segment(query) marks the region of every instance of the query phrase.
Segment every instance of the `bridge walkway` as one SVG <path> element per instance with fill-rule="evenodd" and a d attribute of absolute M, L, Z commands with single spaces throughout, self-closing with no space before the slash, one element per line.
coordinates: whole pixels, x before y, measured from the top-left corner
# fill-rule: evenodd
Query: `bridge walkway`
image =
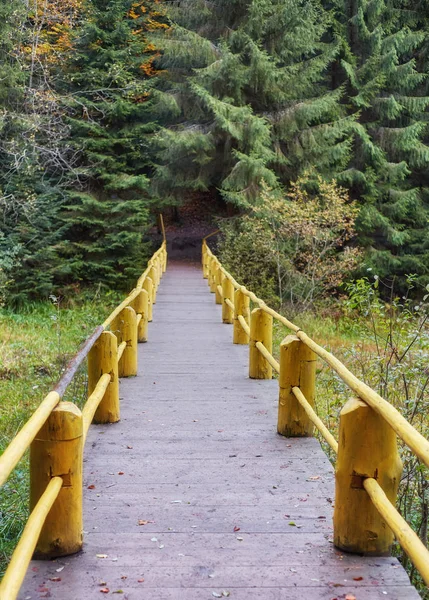
<path fill-rule="evenodd" d="M 278 382 L 247 379 L 248 348 L 231 344 L 231 326 L 221 324 L 220 307 L 216 306 L 198 267 L 171 262 L 160 287 L 147 343 L 139 346 L 139 376 L 121 381 L 121 421 L 115 425 L 91 426 L 85 452 L 84 518 L 85 540 L 83 553 L 49 562 L 32 561 L 20 595 L 21 600 L 48 598 L 55 600 L 101 599 L 100 593 L 130 600 L 206 600 L 229 597 L 233 600 L 291 600 L 300 597 L 321 600 L 412 600 L 420 598 L 396 558 L 372 558 L 346 555 L 332 547 L 333 470 L 315 438 L 287 439 L 276 435 Z"/>

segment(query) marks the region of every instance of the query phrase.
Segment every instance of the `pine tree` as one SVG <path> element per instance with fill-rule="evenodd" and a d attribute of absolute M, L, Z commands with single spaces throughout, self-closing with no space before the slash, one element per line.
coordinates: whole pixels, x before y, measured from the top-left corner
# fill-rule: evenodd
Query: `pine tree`
<path fill-rule="evenodd" d="M 148 177 L 151 167 L 151 157 L 148 151 L 148 137 L 156 129 L 150 114 L 150 94 L 155 73 L 153 62 L 158 50 L 145 38 L 148 30 L 164 30 L 167 26 L 156 2 L 137 2 L 130 0 L 92 0 L 89 12 L 74 36 L 74 49 L 67 70 L 65 85 L 70 113 L 71 143 L 80 157 L 78 166 L 74 170 L 75 181 L 68 191 L 64 220 L 66 228 L 65 239 L 61 245 L 60 252 L 67 266 L 69 281 L 93 282 L 99 281 L 109 285 L 128 285 L 138 274 L 147 252 L 147 245 L 141 243 L 149 223 Z"/>
<path fill-rule="evenodd" d="M 361 236 L 361 243 L 369 249 L 365 265 L 376 269 L 380 276 L 402 276 L 408 273 L 416 273 L 425 278 L 429 272 L 428 196 L 426 171 L 429 165 L 429 147 L 423 142 L 427 126 L 426 110 L 429 105 L 429 97 L 424 94 L 425 75 L 418 69 L 416 57 L 425 44 L 426 34 L 417 28 L 418 16 L 400 1 L 390 0 L 341 0 L 336 3 L 337 21 L 337 34 L 343 43 L 343 53 L 333 71 L 340 84 L 347 85 L 348 113 L 356 118 L 351 159 L 338 180 L 349 187 L 353 196 L 361 202 L 362 207 L 358 224 Z"/>
<path fill-rule="evenodd" d="M 159 113 L 165 120 L 166 126 L 159 138 L 160 164 L 155 181 L 155 188 L 159 195 L 177 202 L 190 190 L 220 189 L 225 199 L 241 205 L 254 200 L 260 192 L 262 179 L 271 187 L 294 180 L 299 173 L 316 164 L 321 173 L 331 173 L 343 169 L 349 158 L 350 145 L 348 135 L 353 118 L 343 118 L 340 100 L 342 88 L 331 90 L 327 70 L 337 51 L 337 44 L 324 40 L 329 23 L 329 15 L 316 0 L 307 0 L 298 3 L 293 0 L 221 0 L 211 3 L 200 0 L 190 0 L 179 4 L 170 12 L 175 25 L 162 43 L 164 53 L 161 63 L 168 70 L 163 89 L 159 93 Z"/>

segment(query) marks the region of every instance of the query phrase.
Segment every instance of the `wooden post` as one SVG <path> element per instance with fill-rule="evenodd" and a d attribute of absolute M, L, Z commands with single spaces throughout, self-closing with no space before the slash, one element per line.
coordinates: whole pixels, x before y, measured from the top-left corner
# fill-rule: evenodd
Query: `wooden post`
<path fill-rule="evenodd" d="M 152 304 L 156 304 L 157 281 L 157 272 L 156 268 L 152 262 L 151 264 L 151 268 L 148 274 L 148 276 L 152 281 L 152 294 L 151 298 L 152 300 Z"/>
<path fill-rule="evenodd" d="M 222 287 L 223 280 L 224 276 L 219 266 L 217 266 L 215 272 L 216 273 L 215 280 L 215 303 L 221 305 L 223 301 L 222 295 L 218 288 L 218 286 Z"/>
<path fill-rule="evenodd" d="M 162 253 L 163 258 L 162 263 L 162 272 L 165 273 L 167 266 L 167 251 L 165 246 L 164 245 L 164 249 Z"/>
<path fill-rule="evenodd" d="M 352 398 L 345 405 L 340 414 L 339 444 L 336 468 L 336 491 L 334 515 L 334 544 L 339 548 L 348 552 L 370 555 L 383 555 L 389 553 L 394 537 L 392 532 L 374 506 L 363 486 L 363 479 L 370 477 L 376 479 L 394 506 L 402 471 L 402 463 L 398 455 L 396 434 L 381 416 L 360 399 Z"/>
<path fill-rule="evenodd" d="M 96 411 L 93 419 L 95 423 L 113 423 L 120 420 L 119 385 L 117 353 L 117 338 L 111 331 L 104 331 L 95 343 L 88 355 L 88 396 L 92 394 L 101 376 L 106 373 L 111 374 L 111 380 L 107 388 L 103 398 Z"/>
<path fill-rule="evenodd" d="M 225 302 L 227 298 L 232 302 L 234 302 L 234 287 L 232 283 L 228 277 L 224 276 L 222 286 L 222 294 L 223 298 L 222 311 L 222 317 L 223 323 L 232 324 L 234 317 L 234 312 L 232 308 Z"/>
<path fill-rule="evenodd" d="M 216 285 L 216 270 L 217 266 L 214 257 L 211 257 L 210 261 L 209 274 L 209 281 L 210 291 L 211 293 L 215 293 Z"/>
<path fill-rule="evenodd" d="M 249 354 L 249 377 L 255 379 L 272 379 L 272 368 L 256 347 L 256 342 L 261 342 L 271 354 L 272 352 L 272 324 L 273 320 L 272 316 L 266 313 L 260 308 L 256 308 L 251 312 L 250 329 Z"/>
<path fill-rule="evenodd" d="M 161 255 L 159 254 L 156 260 L 157 274 L 157 288 L 159 287 L 162 276 L 162 262 Z"/>
<path fill-rule="evenodd" d="M 137 315 L 139 314 L 141 315 L 141 319 L 138 325 L 137 332 L 137 338 L 139 343 L 147 342 L 148 336 L 148 292 L 144 289 L 142 289 L 138 296 L 133 300 L 132 305 Z"/>
<path fill-rule="evenodd" d="M 309 349 L 296 335 L 289 335 L 282 342 L 280 346 L 279 404 L 278 409 L 278 421 L 277 430 L 279 434 L 289 437 L 303 437 L 312 435 L 314 427 L 304 410 L 292 392 L 292 387 L 299 387 L 301 391 L 310 404 L 314 407 L 315 397 L 316 362 L 317 358 L 314 352 Z"/>
<path fill-rule="evenodd" d="M 144 281 L 143 284 L 143 289 L 147 291 L 148 297 L 148 322 L 152 322 L 153 318 L 153 304 L 152 300 L 153 294 L 153 282 L 151 278 L 147 276 L 146 276 Z"/>
<path fill-rule="evenodd" d="M 118 345 L 125 341 L 127 344 L 118 365 L 119 377 L 137 376 L 137 329 L 136 314 L 133 308 L 126 306 L 114 320 L 111 327 L 118 339 Z"/>
<path fill-rule="evenodd" d="M 202 248 L 202 259 L 203 273 L 203 277 L 204 279 L 208 279 L 209 275 L 209 257 L 208 255 L 206 242 L 204 242 Z"/>
<path fill-rule="evenodd" d="M 56 476 L 62 477 L 63 485 L 42 529 L 35 551 L 35 558 L 53 558 L 72 554 L 81 550 L 83 533 L 82 502 L 83 424 L 82 414 L 78 407 L 69 402 L 60 402 L 54 409 L 31 445 L 30 452 L 30 511 L 34 508 L 52 478 Z"/>
<path fill-rule="evenodd" d="M 249 324 L 250 318 L 250 298 L 243 293 L 240 288 L 234 292 L 234 317 L 233 340 L 234 344 L 249 344 L 249 336 L 243 329 L 238 319 L 239 316 L 243 316 L 247 324 Z"/>

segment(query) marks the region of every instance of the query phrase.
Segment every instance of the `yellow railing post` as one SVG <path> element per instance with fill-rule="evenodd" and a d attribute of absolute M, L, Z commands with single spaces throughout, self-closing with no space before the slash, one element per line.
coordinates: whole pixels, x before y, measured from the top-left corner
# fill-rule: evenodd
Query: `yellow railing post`
<path fill-rule="evenodd" d="M 234 287 L 232 283 L 228 277 L 224 276 L 223 278 L 222 287 L 223 305 L 222 303 L 222 317 L 223 323 L 232 324 L 234 319 L 234 310 L 226 302 L 228 299 L 232 304 L 234 301 Z"/>
<path fill-rule="evenodd" d="M 208 281 L 211 293 L 215 293 L 216 285 L 216 267 L 217 269 L 216 262 L 213 256 L 210 258 L 209 271 L 209 276 Z"/>
<path fill-rule="evenodd" d="M 112 323 L 112 330 L 118 339 L 118 344 L 126 341 L 126 346 L 120 359 L 118 367 L 119 377 L 137 376 L 137 322 L 135 310 L 130 307 L 125 307 Z"/>
<path fill-rule="evenodd" d="M 224 276 L 219 266 L 219 265 L 216 266 L 215 275 L 215 286 L 216 284 L 215 291 L 215 303 L 221 305 L 223 301 L 221 289 L 222 287 L 223 278 Z"/>
<path fill-rule="evenodd" d="M 111 379 L 102 400 L 99 405 L 94 415 L 94 422 L 99 423 L 113 423 L 120 420 L 119 386 L 117 352 L 117 337 L 111 332 L 105 331 L 100 336 L 91 349 L 88 355 L 88 397 L 92 394 L 101 376 L 106 373 L 111 374 Z"/>
<path fill-rule="evenodd" d="M 138 343 L 147 342 L 148 336 L 148 292 L 144 289 L 142 289 L 138 296 L 134 300 L 131 306 L 135 310 L 137 315 L 141 315 L 140 321 L 138 325 L 138 329 L 137 333 Z"/>
<path fill-rule="evenodd" d="M 63 479 L 63 485 L 56 500 L 51 509 L 43 527 L 35 551 L 35 558 L 53 558 L 72 554 L 81 550 L 83 530 L 82 511 L 82 473 L 83 451 L 83 427 L 82 414 L 78 407 L 69 402 L 60 402 L 54 409 L 32 443 L 30 449 L 30 511 L 34 508 L 52 478 L 58 476 Z"/>
<path fill-rule="evenodd" d="M 158 283 L 158 281 L 157 276 L 158 278 L 157 270 L 153 262 L 152 261 L 151 266 L 151 267 L 149 271 L 148 276 L 152 281 L 152 294 L 151 298 L 152 300 L 152 304 L 156 304 L 156 295 Z"/>
<path fill-rule="evenodd" d="M 165 245 L 165 243 L 162 252 L 162 272 L 164 273 L 166 272 L 167 264 L 167 251 Z"/>
<path fill-rule="evenodd" d="M 209 275 L 209 259 L 206 242 L 204 240 L 202 248 L 202 259 L 203 273 L 203 277 L 204 279 L 208 279 Z"/>
<path fill-rule="evenodd" d="M 383 418 L 360 399 L 352 398 L 346 403 L 340 414 L 339 444 L 336 468 L 336 490 L 334 516 L 334 544 L 339 548 L 348 552 L 371 555 L 381 555 L 389 553 L 394 537 L 392 532 L 373 504 L 363 485 L 365 478 L 373 478 L 379 483 L 391 503 L 395 505 L 397 492 L 402 471 L 402 464 L 398 454 L 396 434 Z"/>
<path fill-rule="evenodd" d="M 148 297 L 148 322 L 152 322 L 153 318 L 153 283 L 152 279 L 148 276 L 147 275 L 143 283 L 143 289 L 147 291 Z"/>
<path fill-rule="evenodd" d="M 272 352 L 272 325 L 273 321 L 272 316 L 263 311 L 261 308 L 256 308 L 251 312 L 250 327 L 249 356 L 249 377 L 255 379 L 272 379 L 272 367 L 259 351 L 255 344 L 260 341 L 271 354 Z"/>
<path fill-rule="evenodd" d="M 299 387 L 301 391 L 311 406 L 314 407 L 315 398 L 316 354 L 294 335 L 289 335 L 282 342 L 280 346 L 279 402 L 278 409 L 278 419 L 277 430 L 279 434 L 289 437 L 303 437 L 312 435 L 314 427 L 306 413 L 292 392 L 293 387 Z"/>
<path fill-rule="evenodd" d="M 233 340 L 234 344 L 249 344 L 249 336 L 243 328 L 239 321 L 238 317 L 241 316 L 245 319 L 246 323 L 249 324 L 250 316 L 250 298 L 244 294 L 241 289 L 237 289 L 234 294 L 234 317 Z"/>

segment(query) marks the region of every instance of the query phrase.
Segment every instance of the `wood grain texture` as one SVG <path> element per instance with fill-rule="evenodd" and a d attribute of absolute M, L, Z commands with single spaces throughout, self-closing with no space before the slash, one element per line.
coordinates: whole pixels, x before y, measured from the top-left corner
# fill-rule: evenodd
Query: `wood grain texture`
<path fill-rule="evenodd" d="M 320 600 L 344 599 L 347 594 L 354 594 L 358 600 L 416 600 L 420 598 L 395 558 L 360 557 L 339 552 L 332 545 L 333 470 L 315 438 L 285 438 L 276 434 L 278 383 L 273 380 L 252 380 L 248 378 L 248 347 L 232 344 L 232 327 L 221 323 L 221 307 L 216 305 L 199 268 L 171 262 L 159 289 L 148 344 L 139 345 L 139 376 L 120 382 L 122 421 L 114 424 L 92 426 L 87 441 L 84 466 L 84 550 L 80 554 L 50 562 L 33 561 L 21 591 L 20 599 L 49 597 L 55 600 L 101 599 L 100 589 L 106 586 L 113 597 L 134 600 L 211 600 L 226 591 L 232 600 L 294 600 L 298 597 Z"/>

